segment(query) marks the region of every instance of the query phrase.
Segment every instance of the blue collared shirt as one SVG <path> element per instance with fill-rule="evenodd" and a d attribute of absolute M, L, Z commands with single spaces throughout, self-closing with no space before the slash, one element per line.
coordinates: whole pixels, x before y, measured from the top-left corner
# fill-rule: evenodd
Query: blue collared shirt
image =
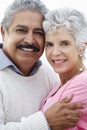
<path fill-rule="evenodd" d="M 15 66 L 15 65 L 5 54 L 1 48 L 0 50 L 0 70 L 2 70 L 8 67 L 9 68 L 19 74 L 23 76 L 25 75 Z M 42 63 L 39 59 L 35 64 L 30 74 L 28 75 L 30 76 L 34 75 L 38 70 L 39 68 L 42 64 Z"/>

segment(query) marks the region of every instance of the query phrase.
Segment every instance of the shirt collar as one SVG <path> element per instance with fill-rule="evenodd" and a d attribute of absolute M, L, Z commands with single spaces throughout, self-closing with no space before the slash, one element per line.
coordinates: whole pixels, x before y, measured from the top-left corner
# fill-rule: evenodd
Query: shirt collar
<path fill-rule="evenodd" d="M 9 68 L 19 74 L 23 76 L 25 75 L 14 65 L 14 64 L 5 54 L 2 50 L 1 48 L 0 51 L 0 70 L 2 70 L 6 68 Z M 39 68 L 42 64 L 42 63 L 39 59 L 35 64 L 29 76 L 31 76 L 35 74 L 38 70 Z"/>

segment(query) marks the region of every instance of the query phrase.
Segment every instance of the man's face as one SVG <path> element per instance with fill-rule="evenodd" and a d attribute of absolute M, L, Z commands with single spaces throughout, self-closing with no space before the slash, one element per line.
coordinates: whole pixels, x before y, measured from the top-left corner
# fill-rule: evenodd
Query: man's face
<path fill-rule="evenodd" d="M 3 50 L 8 57 L 12 60 L 19 69 L 24 66 L 25 67 L 32 68 L 34 64 L 39 58 L 42 54 L 44 49 L 44 32 L 42 28 L 43 17 L 38 12 L 26 10 L 25 11 L 21 11 L 15 15 L 14 20 L 13 19 L 12 23 L 9 28 L 8 32 L 5 32 L 2 27 L 2 31 L 3 42 Z"/>

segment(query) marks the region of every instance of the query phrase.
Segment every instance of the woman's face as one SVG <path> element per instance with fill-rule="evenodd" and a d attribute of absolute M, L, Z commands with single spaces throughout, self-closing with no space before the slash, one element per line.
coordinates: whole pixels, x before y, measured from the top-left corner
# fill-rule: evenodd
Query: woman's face
<path fill-rule="evenodd" d="M 45 47 L 46 55 L 47 59 L 51 65 L 54 69 L 54 71 L 60 74 L 72 72 L 74 68 L 76 71 L 76 66 L 78 69 L 79 65 L 81 59 L 79 55 L 81 54 L 81 50 L 76 47 L 75 40 L 71 34 L 65 29 L 62 27 L 58 29 L 56 33 L 52 34 L 48 34 L 47 32 L 46 36 L 46 40 Z"/>

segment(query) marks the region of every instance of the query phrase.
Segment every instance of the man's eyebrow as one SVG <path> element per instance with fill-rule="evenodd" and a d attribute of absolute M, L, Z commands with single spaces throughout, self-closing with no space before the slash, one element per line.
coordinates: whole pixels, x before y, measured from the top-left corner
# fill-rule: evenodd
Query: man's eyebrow
<path fill-rule="evenodd" d="M 35 28 L 35 30 L 44 32 L 43 28 Z"/>
<path fill-rule="evenodd" d="M 43 28 L 35 28 L 35 31 L 40 31 L 44 33 L 44 32 Z M 27 26 L 21 25 L 17 25 L 16 28 L 18 27 L 21 28 L 27 28 Z"/>
<path fill-rule="evenodd" d="M 22 25 L 17 25 L 16 28 L 18 27 L 23 28 L 28 28 L 26 26 Z"/>

